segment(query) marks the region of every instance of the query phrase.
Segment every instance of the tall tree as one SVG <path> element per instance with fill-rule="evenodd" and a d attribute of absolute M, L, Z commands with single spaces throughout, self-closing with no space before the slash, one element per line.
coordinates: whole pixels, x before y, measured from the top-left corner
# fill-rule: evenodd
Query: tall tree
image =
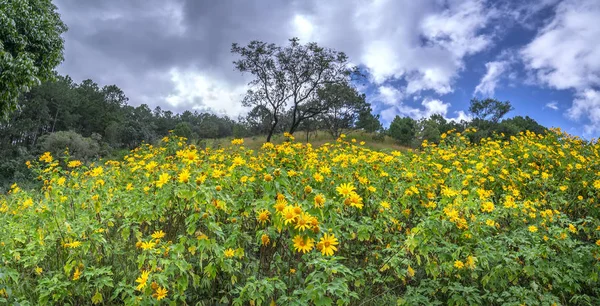
<path fill-rule="evenodd" d="M 352 128 L 359 114 L 365 111 L 370 105 L 366 103 L 364 94 L 360 94 L 357 90 L 345 83 L 338 83 L 336 84 L 329 84 L 318 90 L 318 99 L 323 110 L 319 116 L 323 124 L 327 129 L 333 138 L 338 138 L 343 129 Z"/>
<path fill-rule="evenodd" d="M 410 146 L 415 138 L 417 125 L 415 120 L 409 117 L 402 117 L 396 116 L 390 125 L 389 129 L 389 133 L 391 137 L 397 140 L 400 145 Z"/>
<path fill-rule="evenodd" d="M 358 115 L 357 121 L 355 127 L 359 129 L 363 129 L 365 131 L 369 133 L 373 133 L 382 130 L 382 125 L 380 121 L 380 115 L 373 115 L 371 105 L 369 105 L 361 111 Z"/>
<path fill-rule="evenodd" d="M 318 89 L 328 84 L 346 82 L 349 78 L 352 70 L 344 53 L 321 47 L 314 43 L 300 44 L 298 38 L 291 38 L 289 46 L 283 47 L 259 41 L 253 41 L 243 48 L 234 42 L 231 52 L 240 56 L 239 60 L 234 61 L 235 68 L 243 73 L 248 72 L 256 77 L 249 83 L 250 87 L 243 101 L 244 106 L 254 106 L 261 105 L 268 108 L 271 118 L 271 125 L 267 138 L 268 143 L 288 104 L 291 106 L 291 120 L 289 132 L 293 133 L 298 127 L 302 121 L 316 116 L 324 111 L 316 101 Z"/>
<path fill-rule="evenodd" d="M 489 98 L 482 100 L 473 97 L 470 104 L 469 111 L 474 114 L 478 118 L 484 120 L 489 120 L 494 123 L 496 123 L 509 112 L 514 109 L 509 101 L 499 101 L 495 99 Z"/>
<path fill-rule="evenodd" d="M 60 35 L 68 29 L 61 20 L 59 15 L 56 11 L 56 6 L 52 4 L 51 0 L 6 0 L 0 2 L 0 118 L 6 119 L 9 112 L 15 109 L 18 97 L 21 93 L 26 92 L 33 86 L 45 80 L 52 79 L 54 75 L 53 69 L 63 60 L 63 40 Z"/>

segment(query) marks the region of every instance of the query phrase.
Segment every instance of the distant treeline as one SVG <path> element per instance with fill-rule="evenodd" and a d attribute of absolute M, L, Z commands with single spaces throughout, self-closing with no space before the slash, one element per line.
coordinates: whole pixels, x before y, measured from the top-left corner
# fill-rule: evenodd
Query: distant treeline
<path fill-rule="evenodd" d="M 68 77 L 59 76 L 56 81 L 43 83 L 20 97 L 17 110 L 10 114 L 8 119 L 0 122 L 0 192 L 14 182 L 26 183 L 34 181 L 24 162 L 33 159 L 47 150 L 59 158 L 68 146 L 70 156 L 87 162 L 100 157 L 118 157 L 143 143 L 153 143 L 171 132 L 197 142 L 207 139 L 259 136 L 264 137 L 272 127 L 271 116 L 267 109 L 256 105 L 246 116 L 234 119 L 216 114 L 186 111 L 180 114 L 157 107 L 152 110 L 145 104 L 135 107 L 128 104 L 128 99 L 122 90 L 114 85 L 100 87 L 90 79 L 77 84 Z M 350 91 L 347 99 L 332 103 L 332 107 L 316 116 L 303 120 L 296 131 L 306 133 L 318 130 L 328 131 L 334 139 L 345 130 L 359 129 L 372 133 L 374 142 L 388 135 L 404 146 L 417 147 L 423 140 L 438 142 L 441 134 L 451 129 L 461 131 L 468 127 L 475 127 L 478 131 L 473 137 L 472 141 L 502 133 L 508 137 L 526 129 L 542 134 L 546 129 L 529 117 L 518 117 L 499 121 L 511 108 L 509 103 L 492 100 L 473 100 L 471 110 L 476 118 L 471 121 L 456 122 L 446 120 L 441 114 L 418 120 L 407 117 L 395 117 L 388 130 L 383 128 L 377 116 L 372 114 L 371 105 L 365 101 L 365 96 Z M 283 112 L 274 132 L 281 133 L 289 129 L 293 122 L 293 112 Z M 483 103 L 493 112 L 504 106 L 504 110 L 495 115 L 478 110 L 476 106 Z M 347 88 L 334 88 L 336 94 L 327 96 L 339 98 Z"/>

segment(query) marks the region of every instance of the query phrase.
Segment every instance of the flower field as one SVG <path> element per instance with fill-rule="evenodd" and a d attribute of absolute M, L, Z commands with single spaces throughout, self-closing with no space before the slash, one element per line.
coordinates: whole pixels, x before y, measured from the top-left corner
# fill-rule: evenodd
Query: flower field
<path fill-rule="evenodd" d="M 228 148 L 199 149 L 176 137 L 164 138 L 159 146 L 146 145 L 134 150 L 122 160 L 89 165 L 45 154 L 28 164 L 44 183 L 40 191 L 24 191 L 14 184 L 9 194 L 0 196 L 0 304 L 39 305 L 120 305 L 473 305 L 600 305 L 600 144 L 584 142 L 555 130 L 543 136 L 526 133 L 505 142 L 488 139 L 477 145 L 469 144 L 467 136 L 473 130 L 445 135 L 439 146 L 424 143 L 422 151 L 371 151 L 361 143 L 343 137 L 333 143 L 315 147 L 290 140 L 279 145 L 267 143 L 257 150 L 245 148 L 242 139 L 234 139 Z"/>

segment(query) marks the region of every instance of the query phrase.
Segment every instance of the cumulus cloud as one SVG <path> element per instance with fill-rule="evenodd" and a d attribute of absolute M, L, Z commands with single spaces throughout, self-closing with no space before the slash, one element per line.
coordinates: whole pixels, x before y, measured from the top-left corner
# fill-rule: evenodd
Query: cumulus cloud
<path fill-rule="evenodd" d="M 574 100 L 572 106 L 568 109 L 567 114 L 568 118 L 575 120 L 580 120 L 583 116 L 589 120 L 587 124 L 584 124 L 584 134 L 589 135 L 600 132 L 600 91 L 591 89 L 586 89 L 578 94 Z"/>
<path fill-rule="evenodd" d="M 492 62 L 485 63 L 486 69 L 486 74 L 482 78 L 480 82 L 476 87 L 474 93 L 475 94 L 479 93 L 480 94 L 489 96 L 493 96 L 496 88 L 497 84 L 505 71 L 506 71 L 509 65 L 508 61 L 496 61 Z"/>
<path fill-rule="evenodd" d="M 600 24 L 598 20 L 600 16 L 600 2 L 595 0 L 567 0 L 557 5 L 555 16 L 521 52 L 526 67 L 534 72 L 535 80 L 540 84 L 559 89 L 573 89 L 577 95 L 567 113 L 567 117 L 574 120 L 579 120 L 583 118 L 590 123 L 585 125 L 585 134 L 600 132 L 599 116 L 600 106 L 598 102 L 597 89 L 600 84 L 600 33 Z"/>
<path fill-rule="evenodd" d="M 401 80 L 404 85 L 398 89 L 400 98 L 430 90 L 439 94 L 452 93 L 455 80 L 463 69 L 465 57 L 487 49 L 492 43 L 492 34 L 482 32 L 497 16 L 496 10 L 487 8 L 484 0 L 457 0 L 443 1 L 433 0 L 411 1 L 375 0 L 366 4 L 361 0 L 339 1 L 206 1 L 184 0 L 81 1 L 57 0 L 56 4 L 63 19 L 71 29 L 65 34 L 65 60 L 58 72 L 71 75 L 75 81 L 91 78 L 102 85 L 115 83 L 124 90 L 134 105 L 144 103 L 180 111 L 190 108 L 220 110 L 235 115 L 243 111 L 237 94 L 245 85 L 249 79 L 233 69 L 230 47 L 233 42 L 244 44 L 256 39 L 284 45 L 290 37 L 297 36 L 304 42 L 315 41 L 322 45 L 346 52 L 354 64 L 360 65 L 370 72 L 371 80 L 380 86 L 390 80 Z"/>
<path fill-rule="evenodd" d="M 453 117 L 448 117 L 449 109 L 451 105 L 450 103 L 446 103 L 438 99 L 426 98 L 421 101 L 421 107 L 413 107 L 401 102 L 393 105 L 385 109 L 381 112 L 381 116 L 384 121 L 389 123 L 393 120 L 395 116 L 406 117 L 410 117 L 416 120 L 424 118 L 428 118 L 432 115 L 437 114 L 441 115 L 448 120 L 458 122 L 463 121 L 468 121 L 472 120 L 472 117 L 463 111 L 455 111 Z"/>

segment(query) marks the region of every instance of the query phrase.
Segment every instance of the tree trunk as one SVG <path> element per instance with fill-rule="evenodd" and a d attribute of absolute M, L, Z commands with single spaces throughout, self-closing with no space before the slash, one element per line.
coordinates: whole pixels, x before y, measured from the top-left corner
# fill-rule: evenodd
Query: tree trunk
<path fill-rule="evenodd" d="M 277 116 L 274 116 L 273 118 L 273 122 L 267 136 L 266 142 L 271 142 L 271 138 L 274 132 L 278 122 L 278 120 Z"/>

